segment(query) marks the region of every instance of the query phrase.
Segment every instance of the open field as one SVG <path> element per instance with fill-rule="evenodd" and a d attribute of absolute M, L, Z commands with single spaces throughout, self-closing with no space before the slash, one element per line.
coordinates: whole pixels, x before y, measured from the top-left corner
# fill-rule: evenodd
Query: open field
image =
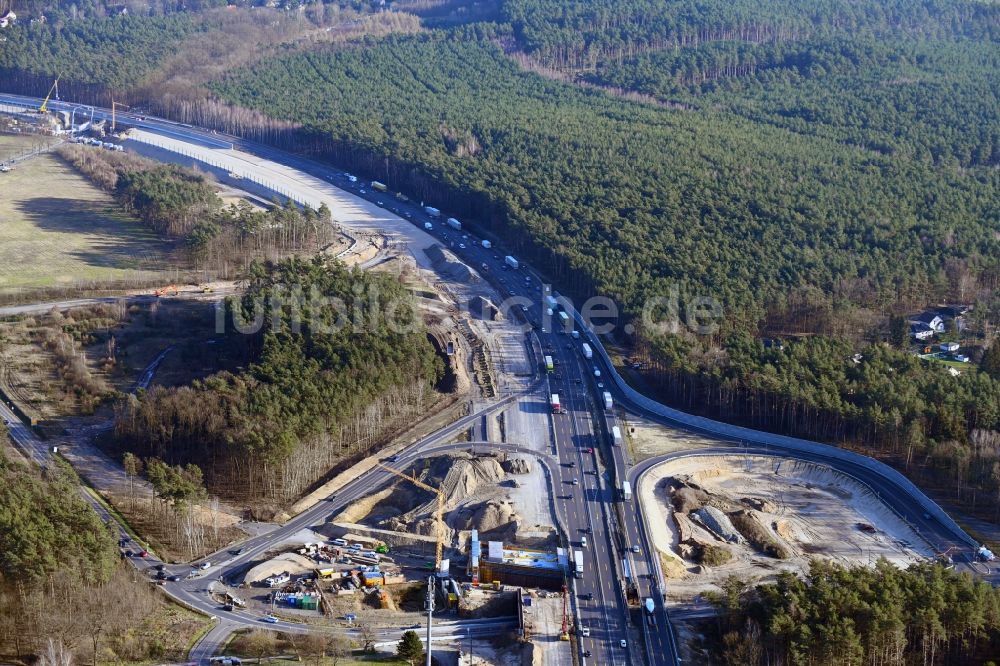
<path fill-rule="evenodd" d="M 156 272 L 164 269 L 168 246 L 138 222 L 121 211 L 111 197 L 94 187 L 56 156 L 41 155 L 17 165 L 11 172 L 0 174 L 0 181 L 4 194 L 0 203 L 0 293 L 24 289 L 62 287 L 100 282 L 135 282 L 153 278 Z M 37 137 L 1 137 L 0 154 L 15 154 L 34 145 Z"/>

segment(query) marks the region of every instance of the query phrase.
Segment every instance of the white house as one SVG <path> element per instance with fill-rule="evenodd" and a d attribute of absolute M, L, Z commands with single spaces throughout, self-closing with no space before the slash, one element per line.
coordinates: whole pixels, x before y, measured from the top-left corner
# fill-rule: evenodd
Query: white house
<path fill-rule="evenodd" d="M 5 28 L 11 25 L 13 25 L 17 18 L 16 14 L 13 11 L 9 10 L 7 12 L 0 16 L 0 28 Z"/>
<path fill-rule="evenodd" d="M 939 350 L 945 352 L 954 352 L 958 351 L 960 347 L 959 343 L 955 342 L 947 342 L 939 345 Z"/>
<path fill-rule="evenodd" d="M 926 340 L 934 336 L 935 331 L 926 324 L 922 323 L 913 323 L 910 327 L 910 335 L 917 340 L 922 341 Z"/>
<path fill-rule="evenodd" d="M 909 321 L 913 324 L 924 324 L 934 333 L 944 332 L 945 328 L 945 322 L 941 315 L 933 312 L 926 312 L 926 311 L 912 317 Z"/>

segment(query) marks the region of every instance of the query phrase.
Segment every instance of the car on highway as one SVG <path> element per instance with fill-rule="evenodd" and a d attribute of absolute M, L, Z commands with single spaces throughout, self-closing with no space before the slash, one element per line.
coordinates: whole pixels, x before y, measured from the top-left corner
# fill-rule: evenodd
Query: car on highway
<path fill-rule="evenodd" d="M 580 597 L 582 600 L 586 600 L 588 601 L 593 599 L 593 594 L 589 592 L 587 593 L 581 594 Z"/>
<path fill-rule="evenodd" d="M 180 582 L 182 579 L 180 575 L 172 575 L 167 578 L 168 581 L 173 582 Z"/>
<path fill-rule="evenodd" d="M 589 650 L 584 650 L 583 655 L 584 657 L 588 658 L 592 656 L 592 652 Z"/>
<path fill-rule="evenodd" d="M 631 549 L 633 553 L 640 553 L 641 551 L 640 546 L 636 544 L 637 545 L 633 545 Z"/>
<path fill-rule="evenodd" d="M 604 386 L 603 382 L 599 382 L 598 381 L 597 386 L 599 389 L 603 389 L 604 387 Z"/>
<path fill-rule="evenodd" d="M 571 480 L 570 483 L 575 486 L 575 485 L 579 485 L 579 479 L 574 478 L 574 479 Z"/>
<path fill-rule="evenodd" d="M 137 553 L 138 557 L 143 558 L 148 558 L 149 554 L 147 550 L 142 550 Z"/>
<path fill-rule="evenodd" d="M 359 190 L 360 195 L 361 194 L 366 194 L 366 190 L 362 188 L 362 189 Z"/>
<path fill-rule="evenodd" d="M 262 622 L 269 623 L 273 624 L 278 622 L 278 618 L 276 616 L 269 614 L 262 616 L 261 620 Z"/>
<path fill-rule="evenodd" d="M 464 243 L 460 243 L 459 246 L 460 249 L 466 249 L 466 245 Z"/>
<path fill-rule="evenodd" d="M 157 571 L 156 575 L 156 579 L 159 580 L 163 580 L 167 579 L 167 575 L 165 571 L 159 570 L 161 571 Z"/>
<path fill-rule="evenodd" d="M 585 637 L 589 637 L 590 635 L 590 628 L 588 627 L 581 627 L 580 631 L 582 636 Z"/>
<path fill-rule="evenodd" d="M 592 447 L 588 447 L 585 451 L 589 454 L 593 454 L 594 451 Z"/>
<path fill-rule="evenodd" d="M 211 562 L 207 561 L 205 561 L 198 566 L 202 570 L 206 570 L 210 568 L 211 566 Z"/>
<path fill-rule="evenodd" d="M 623 649 L 627 647 L 627 641 L 624 639 L 620 639 L 619 644 L 620 647 L 623 648 Z"/>

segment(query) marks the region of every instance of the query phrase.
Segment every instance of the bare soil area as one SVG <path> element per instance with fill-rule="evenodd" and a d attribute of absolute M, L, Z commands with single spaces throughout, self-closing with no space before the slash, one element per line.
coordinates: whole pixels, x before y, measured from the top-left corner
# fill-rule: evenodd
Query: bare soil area
<path fill-rule="evenodd" d="M 678 451 L 709 447 L 719 443 L 715 440 L 704 436 L 667 427 L 631 414 L 624 421 L 624 437 L 635 461 L 639 462 L 652 457 Z"/>
<path fill-rule="evenodd" d="M 904 522 L 862 484 L 830 468 L 800 461 L 768 457 L 724 456 L 700 456 L 661 464 L 645 477 L 638 493 L 649 516 L 654 540 L 663 557 L 666 574 L 672 577 L 668 595 L 674 602 L 688 602 L 706 590 L 718 589 L 719 583 L 732 574 L 749 581 L 770 580 L 780 571 L 804 572 L 811 558 L 823 558 L 847 565 L 866 565 L 882 557 L 902 567 L 933 555 L 931 548 Z"/>
<path fill-rule="evenodd" d="M 459 548 L 473 529 L 478 530 L 481 540 L 499 540 L 538 547 L 548 546 L 556 534 L 550 525 L 526 524 L 512 498 L 512 491 L 521 484 L 518 479 L 537 466 L 535 462 L 519 458 L 506 459 L 502 456 L 476 455 L 463 451 L 426 459 L 405 471 L 429 486 L 442 489 L 445 501 L 445 521 L 450 530 L 445 544 Z M 432 492 L 400 479 L 348 506 L 336 518 L 337 522 L 358 523 L 385 530 L 431 536 L 436 534 L 434 515 L 438 501 Z"/>

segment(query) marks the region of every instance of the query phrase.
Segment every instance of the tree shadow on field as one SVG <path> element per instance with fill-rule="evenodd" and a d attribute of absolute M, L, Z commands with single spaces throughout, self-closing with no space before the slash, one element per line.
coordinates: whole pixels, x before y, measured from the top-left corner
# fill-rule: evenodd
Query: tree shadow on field
<path fill-rule="evenodd" d="M 129 219 L 112 204 L 55 197 L 39 197 L 19 202 L 15 207 L 40 230 L 59 233 L 86 234 L 90 236 L 87 247 L 66 250 L 67 255 L 94 267 L 121 269 L 152 269 L 161 265 L 164 255 L 172 249 L 171 244 L 164 241 L 142 227 L 140 222 Z"/>

